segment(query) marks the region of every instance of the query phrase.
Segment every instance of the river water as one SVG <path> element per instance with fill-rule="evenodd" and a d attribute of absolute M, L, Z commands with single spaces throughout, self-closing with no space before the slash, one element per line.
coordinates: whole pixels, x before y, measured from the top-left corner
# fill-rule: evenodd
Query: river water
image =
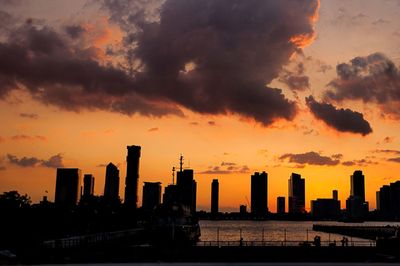
<path fill-rule="evenodd" d="M 327 242 L 325 243 L 336 241 L 338 246 L 344 235 L 330 234 L 322 232 L 312 231 L 312 224 L 341 225 L 356 226 L 354 225 L 373 226 L 400 225 L 400 223 L 388 222 L 370 222 L 346 224 L 337 222 L 327 221 L 320 221 L 316 222 L 310 221 L 235 221 L 228 220 L 218 221 L 200 220 L 201 235 L 200 241 L 239 241 L 242 236 L 243 241 L 282 241 L 291 242 L 312 241 L 316 235 L 320 236 L 322 242 Z M 365 239 L 355 238 L 348 237 L 349 241 L 355 242 L 359 241 L 366 242 L 359 244 L 368 245 Z"/>

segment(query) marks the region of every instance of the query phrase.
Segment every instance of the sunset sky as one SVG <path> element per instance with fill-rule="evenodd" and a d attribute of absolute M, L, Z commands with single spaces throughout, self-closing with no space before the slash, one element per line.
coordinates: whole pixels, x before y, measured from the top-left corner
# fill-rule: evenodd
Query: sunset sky
<path fill-rule="evenodd" d="M 383 185 L 400 179 L 400 0 L 394 0 L 307 0 L 302 1 L 248 0 L 139 0 L 133 1 L 98 0 L 0 0 L 0 192 L 14 190 L 29 194 L 35 203 L 45 195 L 54 200 L 56 167 L 76 167 L 95 176 L 95 193 L 101 195 L 104 189 L 105 165 L 112 162 L 120 168 L 120 196 L 123 197 L 126 168 L 126 145 L 139 145 L 143 148 L 140 164 L 139 206 L 144 181 L 160 181 L 164 187 L 172 182 L 172 166 L 178 166 L 180 153 L 185 157 L 185 166 L 193 168 L 198 186 L 197 199 L 198 210 L 210 210 L 211 179 L 218 178 L 220 183 L 220 210 L 237 212 L 240 205 L 250 200 L 250 175 L 256 171 L 266 171 L 269 177 L 268 204 L 270 211 L 276 211 L 276 197 L 288 195 L 288 178 L 293 171 L 306 178 L 306 208 L 310 209 L 310 199 L 331 197 L 332 189 L 338 189 L 343 209 L 350 190 L 350 175 L 356 170 L 362 170 L 366 178 L 366 197 L 372 210 L 376 207 L 375 193 Z"/>

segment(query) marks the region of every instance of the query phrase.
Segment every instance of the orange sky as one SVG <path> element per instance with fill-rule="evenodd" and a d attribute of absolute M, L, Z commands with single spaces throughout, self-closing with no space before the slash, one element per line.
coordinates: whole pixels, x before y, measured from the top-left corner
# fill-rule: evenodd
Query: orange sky
<path fill-rule="evenodd" d="M 301 174 L 306 180 L 306 208 L 310 209 L 310 200 L 323 197 L 331 197 L 331 191 L 337 188 L 343 208 L 350 191 L 350 175 L 356 170 L 362 170 L 366 178 L 366 198 L 370 203 L 370 210 L 375 208 L 375 192 L 383 185 L 399 179 L 400 163 L 389 161 L 396 153 L 383 153 L 376 150 L 399 150 L 400 140 L 400 126 L 397 118 L 385 116 L 376 104 L 348 101 L 337 103 L 337 107 L 349 108 L 362 113 L 373 129 L 373 133 L 366 135 L 338 132 L 314 117 L 307 108 L 304 98 L 310 95 L 321 96 L 326 84 L 336 76 L 335 69 L 336 64 L 349 61 L 356 56 L 365 56 L 378 51 L 383 52 L 399 65 L 400 51 L 399 47 L 400 38 L 393 32 L 398 32 L 400 7 L 390 1 L 384 6 L 370 0 L 365 6 L 359 1 L 349 1 L 348 5 L 341 1 L 322 1 L 315 27 L 316 39 L 303 50 L 304 56 L 292 56 L 292 65 L 303 61 L 311 85 L 308 90 L 294 93 L 277 78 L 267 85 L 282 89 L 286 97 L 299 102 L 299 112 L 293 121 L 279 120 L 266 127 L 252 120 L 235 114 L 217 115 L 199 114 L 182 106 L 184 116 L 149 117 L 136 114 L 131 116 L 94 109 L 72 112 L 38 102 L 24 91 L 15 91 L 5 99 L 0 100 L 0 169 L 0 192 L 14 190 L 29 194 L 35 203 L 44 195 L 54 200 L 56 170 L 38 165 L 34 167 L 23 167 L 10 163 L 7 154 L 23 157 L 35 157 L 45 161 L 55 154 L 61 154 L 65 167 L 78 167 L 85 173 L 92 173 L 95 177 L 95 194 L 103 194 L 105 167 L 98 167 L 112 161 L 120 170 L 120 194 L 122 198 L 126 171 L 125 158 L 127 145 L 140 145 L 142 149 L 140 168 L 139 205 L 141 201 L 142 185 L 144 181 L 161 181 L 164 187 L 171 182 L 171 168 L 178 165 L 179 154 L 184 154 L 186 167 L 194 168 L 198 188 L 197 199 L 198 209 L 210 210 L 211 179 L 218 178 L 220 183 L 220 210 L 225 211 L 238 211 L 240 204 L 247 204 L 246 196 L 250 201 L 250 175 L 255 171 L 265 171 L 269 174 L 268 203 L 270 211 L 276 211 L 276 197 L 288 195 L 287 181 L 292 171 Z M 116 25 L 110 25 L 101 15 L 96 19 L 82 19 L 77 11 L 92 13 L 77 2 L 67 11 L 71 14 L 62 16 L 57 7 L 48 7 L 56 12 L 47 18 L 54 21 L 73 18 L 97 33 L 84 41 L 93 42 L 101 53 L 102 62 L 118 65 L 120 57 L 105 57 L 106 44 L 121 41 L 122 33 Z M 314 151 L 325 157 L 342 153 L 341 162 L 365 160 L 364 165 L 345 166 L 340 163 L 332 166 L 303 164 L 301 169 L 298 165 L 278 158 L 285 154 L 300 154 Z M 34 8 L 22 7 L 9 7 L 15 12 L 32 16 L 47 16 Z M 228 174 L 201 174 L 217 166 L 221 170 L 227 170 L 223 163 L 234 163 L 236 168 Z M 361 21 L 351 22 L 347 21 L 360 14 L 367 16 Z M 318 71 L 321 65 L 331 66 L 324 72 Z M 34 117 L 21 116 L 22 113 L 38 115 Z M 247 166 L 249 170 L 241 173 L 242 166 Z M 387 22 L 376 22 L 384 16 Z M 291 64 L 284 68 L 293 68 Z M 306 36 L 308 40 L 313 36 Z"/>

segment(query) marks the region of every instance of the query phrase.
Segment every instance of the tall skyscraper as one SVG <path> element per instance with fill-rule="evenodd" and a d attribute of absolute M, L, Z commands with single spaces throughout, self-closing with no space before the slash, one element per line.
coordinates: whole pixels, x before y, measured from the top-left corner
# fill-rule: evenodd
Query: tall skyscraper
<path fill-rule="evenodd" d="M 364 219 L 368 213 L 368 202 L 365 202 L 365 189 L 364 176 L 360 170 L 356 170 L 350 177 L 351 188 L 349 197 L 346 201 L 346 209 L 347 217 L 351 219 L 359 220 L 360 219 Z"/>
<path fill-rule="evenodd" d="M 118 202 L 119 200 L 119 184 L 120 180 L 118 167 L 114 165 L 114 164 L 110 162 L 106 167 L 105 183 L 104 190 L 104 197 L 106 201 L 111 202 Z"/>
<path fill-rule="evenodd" d="M 196 209 L 196 196 L 197 184 L 194 179 L 193 169 L 184 169 L 184 170 L 177 172 L 177 186 L 179 202 L 180 203 L 189 209 L 191 213 L 195 213 Z"/>
<path fill-rule="evenodd" d="M 125 205 L 132 207 L 137 208 L 138 187 L 139 171 L 139 164 L 141 153 L 141 147 L 133 145 L 131 146 L 127 146 L 128 153 L 127 156 L 127 171 L 125 183 Z"/>
<path fill-rule="evenodd" d="M 354 171 L 353 175 L 351 175 L 351 190 L 350 195 L 354 197 L 358 197 L 362 202 L 365 202 L 365 189 L 364 176 L 360 170 L 356 170 L 358 171 Z"/>
<path fill-rule="evenodd" d="M 259 216 L 263 216 L 267 215 L 268 211 L 268 174 L 265 172 L 260 173 L 256 172 L 251 176 L 251 213 L 254 215 Z"/>
<path fill-rule="evenodd" d="M 218 179 L 213 179 L 211 186 L 211 214 L 213 215 L 217 215 L 219 211 L 219 184 Z"/>
<path fill-rule="evenodd" d="M 294 214 L 304 213 L 305 211 L 305 179 L 300 177 L 302 176 L 293 172 L 289 180 L 288 179 L 289 195 L 288 201 L 289 205 L 289 213 Z"/>
<path fill-rule="evenodd" d="M 277 214 L 285 214 L 285 198 L 286 197 L 281 196 L 277 197 Z"/>
<path fill-rule="evenodd" d="M 91 196 L 93 196 L 94 192 L 94 178 L 92 174 L 85 174 L 84 177 L 84 181 L 83 192 L 82 196 L 85 198 L 87 198 Z"/>
<path fill-rule="evenodd" d="M 390 220 L 400 220 L 400 181 L 395 181 L 397 182 L 390 183 L 390 185 L 385 185 L 380 188 L 379 195 L 377 195 L 379 198 L 379 213 L 382 218 Z"/>
<path fill-rule="evenodd" d="M 144 210 L 148 210 L 148 211 L 152 210 L 161 203 L 161 183 L 159 182 L 144 182 L 142 200 L 142 206 Z"/>
<path fill-rule="evenodd" d="M 57 168 L 56 182 L 55 197 L 55 204 L 58 206 L 71 207 L 76 205 L 79 199 L 80 194 L 81 182 L 81 171 L 77 168 Z"/>

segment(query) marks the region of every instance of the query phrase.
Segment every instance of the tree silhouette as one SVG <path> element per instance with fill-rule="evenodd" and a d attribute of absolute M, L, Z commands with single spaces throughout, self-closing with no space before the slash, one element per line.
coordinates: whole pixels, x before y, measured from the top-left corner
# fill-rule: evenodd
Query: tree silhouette
<path fill-rule="evenodd" d="M 14 209 L 25 208 L 29 207 L 31 203 L 31 199 L 30 198 L 27 194 L 21 195 L 16 191 L 11 191 L 7 192 L 4 192 L 4 193 L 0 195 L 0 209 Z"/>

